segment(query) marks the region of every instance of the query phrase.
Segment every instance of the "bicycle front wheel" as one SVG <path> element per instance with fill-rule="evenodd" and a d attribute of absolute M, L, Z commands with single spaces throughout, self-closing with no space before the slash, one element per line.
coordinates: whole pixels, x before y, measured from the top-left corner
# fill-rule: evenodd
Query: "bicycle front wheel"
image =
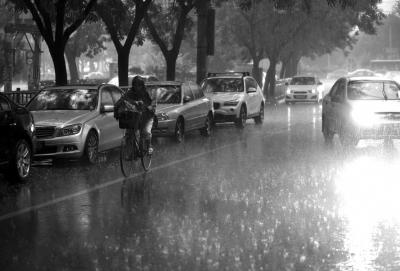
<path fill-rule="evenodd" d="M 132 139 L 126 136 L 124 136 L 121 143 L 120 154 L 120 163 L 122 174 L 126 177 L 128 177 L 133 174 L 135 161 L 134 160 L 134 148 L 132 143 Z"/>
<path fill-rule="evenodd" d="M 147 171 L 149 170 L 151 165 L 152 155 L 148 153 L 148 152 L 147 148 L 143 147 L 141 153 L 141 163 L 144 170 Z"/>

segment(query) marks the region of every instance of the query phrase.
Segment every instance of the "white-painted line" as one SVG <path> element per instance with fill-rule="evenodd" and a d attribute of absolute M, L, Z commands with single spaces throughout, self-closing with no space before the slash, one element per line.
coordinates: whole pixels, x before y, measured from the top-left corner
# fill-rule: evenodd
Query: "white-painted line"
<path fill-rule="evenodd" d="M 26 213 L 36 210 L 59 203 L 94 191 L 99 190 L 112 185 L 123 182 L 126 178 L 121 177 L 116 179 L 100 184 L 94 186 L 90 188 L 82 190 L 78 192 L 64 196 L 42 203 L 21 209 L 17 211 L 8 213 L 4 215 L 0 216 L 0 222 L 17 216 Z M 242 143 L 242 140 L 236 142 L 219 147 L 213 149 L 208 151 L 203 152 L 180 159 L 151 168 L 148 172 L 151 172 L 166 168 L 187 161 L 192 160 L 223 149 Z M 144 172 L 139 172 L 141 173 L 135 173 L 128 178 L 135 178 L 144 174 Z"/>

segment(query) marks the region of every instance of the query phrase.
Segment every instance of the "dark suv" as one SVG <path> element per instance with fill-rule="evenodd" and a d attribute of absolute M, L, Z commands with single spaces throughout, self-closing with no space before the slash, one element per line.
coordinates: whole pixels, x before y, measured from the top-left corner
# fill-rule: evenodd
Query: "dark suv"
<path fill-rule="evenodd" d="M 0 94 L 0 165 L 2 170 L 10 179 L 17 180 L 24 180 L 29 176 L 34 149 L 34 136 L 35 128 L 33 118 L 29 111 L 25 108 L 16 104 L 9 99 L 4 94 Z"/>

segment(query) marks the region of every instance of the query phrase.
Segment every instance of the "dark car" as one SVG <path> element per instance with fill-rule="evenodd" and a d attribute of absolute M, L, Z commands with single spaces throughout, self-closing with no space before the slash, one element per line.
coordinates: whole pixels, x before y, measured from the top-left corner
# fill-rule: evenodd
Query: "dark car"
<path fill-rule="evenodd" d="M 31 163 L 34 151 L 34 136 L 35 128 L 33 118 L 30 112 L 25 108 L 13 102 L 4 95 L 0 93 L 0 163 L 2 171 L 11 179 L 16 180 L 25 180 L 29 175 L 31 167 Z"/>

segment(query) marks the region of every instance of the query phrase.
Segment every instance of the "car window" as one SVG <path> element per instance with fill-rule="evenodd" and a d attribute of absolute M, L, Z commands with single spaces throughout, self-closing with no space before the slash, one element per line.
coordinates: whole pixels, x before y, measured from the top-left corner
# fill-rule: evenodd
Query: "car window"
<path fill-rule="evenodd" d="M 111 93 L 110 93 L 109 89 L 105 88 L 104 87 L 101 93 L 101 104 L 104 105 L 112 105 L 114 104 Z"/>
<path fill-rule="evenodd" d="M 193 83 L 192 84 L 191 82 L 190 87 L 194 95 L 195 99 L 200 99 L 204 97 L 204 93 L 203 92 L 197 84 Z"/>
<path fill-rule="evenodd" d="M 190 101 L 194 100 L 194 95 L 190 88 L 187 86 L 183 86 L 183 91 L 184 97 L 190 97 Z"/>
<path fill-rule="evenodd" d="M 348 98 L 351 100 L 398 100 L 400 91 L 398 86 L 394 83 L 390 82 L 386 82 L 370 81 L 372 82 L 364 81 L 352 81 L 354 82 L 349 82 L 348 87 Z"/>
<path fill-rule="evenodd" d="M 9 111 L 11 110 L 10 106 L 8 102 L 5 98 L 0 96 L 0 111 Z"/>
<path fill-rule="evenodd" d="M 257 89 L 257 84 L 254 79 L 248 77 L 248 78 L 245 79 L 246 89 L 247 92 L 249 89 L 249 88 L 253 88 Z"/>
<path fill-rule="evenodd" d="M 242 78 L 210 78 L 205 80 L 202 84 L 203 91 L 207 93 L 231 92 L 243 92 L 243 82 Z"/>
<path fill-rule="evenodd" d="M 291 80 L 290 85 L 315 85 L 316 83 L 316 78 L 312 77 L 295 77 Z"/>
<path fill-rule="evenodd" d="M 345 80 L 340 80 L 336 91 L 334 96 L 339 100 L 337 101 L 342 101 L 344 97 L 346 84 Z"/>
<path fill-rule="evenodd" d="M 121 91 L 117 88 L 113 87 L 110 87 L 109 89 L 113 99 L 114 103 L 114 104 L 120 99 L 122 95 Z"/>

